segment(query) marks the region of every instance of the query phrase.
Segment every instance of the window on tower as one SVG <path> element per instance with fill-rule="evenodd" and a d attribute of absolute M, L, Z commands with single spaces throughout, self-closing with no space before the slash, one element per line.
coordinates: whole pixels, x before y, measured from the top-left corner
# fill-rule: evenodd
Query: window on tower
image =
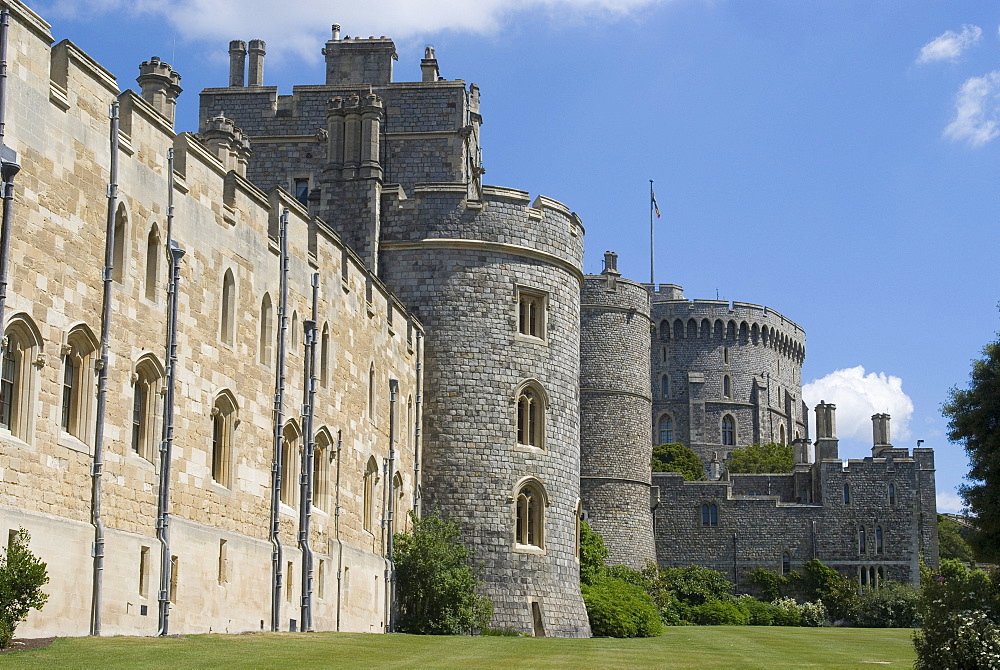
<path fill-rule="evenodd" d="M 517 296 L 517 329 L 518 335 L 545 340 L 546 331 L 546 311 L 547 303 L 546 294 L 518 287 Z"/>

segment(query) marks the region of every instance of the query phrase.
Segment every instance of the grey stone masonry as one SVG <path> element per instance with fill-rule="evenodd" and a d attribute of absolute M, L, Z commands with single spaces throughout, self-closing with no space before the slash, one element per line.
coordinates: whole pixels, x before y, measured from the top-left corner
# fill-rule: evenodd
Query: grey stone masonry
<path fill-rule="evenodd" d="M 585 276 L 581 299 L 581 495 L 584 512 L 594 530 L 602 536 L 609 551 L 608 562 L 638 568 L 655 559 L 650 504 L 650 464 L 652 447 L 648 428 L 651 409 L 648 356 L 650 341 L 649 294 L 641 285 L 620 277 L 616 267 L 616 254 L 608 251 L 605 255 L 605 271 L 600 275 Z"/>
<path fill-rule="evenodd" d="M 796 438 L 808 438 L 808 424 L 801 396 L 801 368 L 805 353 L 805 334 L 801 327 L 768 307 L 746 303 L 714 300 L 684 300 L 682 289 L 675 285 L 661 285 L 655 290 L 647 284 L 652 300 L 651 315 L 655 328 L 651 357 L 653 397 L 653 443 L 660 443 L 659 426 L 668 419 L 672 426 L 672 441 L 686 444 L 708 462 L 715 452 L 722 459 L 736 447 L 768 442 L 792 443 Z M 734 426 L 730 435 L 724 434 L 723 423 L 728 416 Z"/>

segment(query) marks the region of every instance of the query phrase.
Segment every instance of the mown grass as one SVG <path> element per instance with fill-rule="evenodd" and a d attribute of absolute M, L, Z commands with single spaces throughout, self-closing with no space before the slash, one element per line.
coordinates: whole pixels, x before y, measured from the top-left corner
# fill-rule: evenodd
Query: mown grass
<path fill-rule="evenodd" d="M 670 628 L 659 638 L 626 640 L 386 635 L 322 633 L 267 633 L 240 635 L 197 635 L 162 638 L 115 637 L 105 638 L 61 638 L 42 650 L 8 653 L 0 657 L 0 666 L 12 668 L 129 668 L 383 668 L 694 668 L 701 669 L 862 668 L 867 667 L 912 668 L 915 658 L 909 629 L 880 629 L 749 627 L 691 627 Z"/>

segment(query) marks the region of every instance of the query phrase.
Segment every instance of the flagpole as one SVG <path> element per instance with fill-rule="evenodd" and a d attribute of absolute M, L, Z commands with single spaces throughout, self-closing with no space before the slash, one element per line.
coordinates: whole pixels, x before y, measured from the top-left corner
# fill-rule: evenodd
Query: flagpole
<path fill-rule="evenodd" d="M 653 216 L 654 210 L 654 203 L 653 180 L 650 178 L 650 261 L 650 284 L 655 288 L 654 261 L 654 220 Z"/>

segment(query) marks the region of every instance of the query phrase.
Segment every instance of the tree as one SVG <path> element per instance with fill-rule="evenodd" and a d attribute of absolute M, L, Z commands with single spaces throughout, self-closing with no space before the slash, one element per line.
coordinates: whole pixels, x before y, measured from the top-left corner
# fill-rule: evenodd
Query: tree
<path fill-rule="evenodd" d="M 938 514 L 938 527 L 939 549 L 940 559 L 956 559 L 968 564 L 975 560 L 974 552 L 962 534 L 962 527 L 960 523 L 942 514 Z"/>
<path fill-rule="evenodd" d="M 730 473 L 748 473 L 755 474 L 778 473 L 785 473 L 793 471 L 793 453 L 791 445 L 773 443 L 753 444 L 746 447 L 735 449 L 727 461 L 727 468 Z"/>
<path fill-rule="evenodd" d="M 6 648 L 13 637 L 14 631 L 19 623 L 24 620 L 32 609 L 41 609 L 49 596 L 41 591 L 41 587 L 49 581 L 46 564 L 39 560 L 28 548 L 31 535 L 22 527 L 13 535 L 4 555 L 0 560 L 0 649 Z"/>
<path fill-rule="evenodd" d="M 984 357 L 973 362 L 969 388 L 963 390 L 953 387 L 948 400 L 942 405 L 942 413 L 949 419 L 948 436 L 951 441 L 963 444 L 971 466 L 967 479 L 972 483 L 960 487 L 961 495 L 975 518 L 975 531 L 969 539 L 973 547 L 985 558 L 1000 559 L 1000 497 L 996 493 L 1000 484 L 1000 338 L 983 348 Z"/>
<path fill-rule="evenodd" d="M 686 481 L 694 481 L 702 479 L 704 475 L 704 466 L 699 456 L 691 449 L 680 443 L 669 443 L 658 445 L 653 447 L 651 466 L 653 472 L 674 472 L 681 473 Z"/>
<path fill-rule="evenodd" d="M 419 520 L 411 511 L 412 534 L 398 534 L 394 536 L 395 546 L 396 589 L 398 612 L 398 629 L 402 632 L 421 634 L 460 634 L 487 627 L 493 615 L 493 604 L 488 597 L 477 595 L 475 590 L 480 584 L 468 563 L 468 551 L 458 540 L 459 529 L 457 524 L 443 519 L 436 513 Z"/>

